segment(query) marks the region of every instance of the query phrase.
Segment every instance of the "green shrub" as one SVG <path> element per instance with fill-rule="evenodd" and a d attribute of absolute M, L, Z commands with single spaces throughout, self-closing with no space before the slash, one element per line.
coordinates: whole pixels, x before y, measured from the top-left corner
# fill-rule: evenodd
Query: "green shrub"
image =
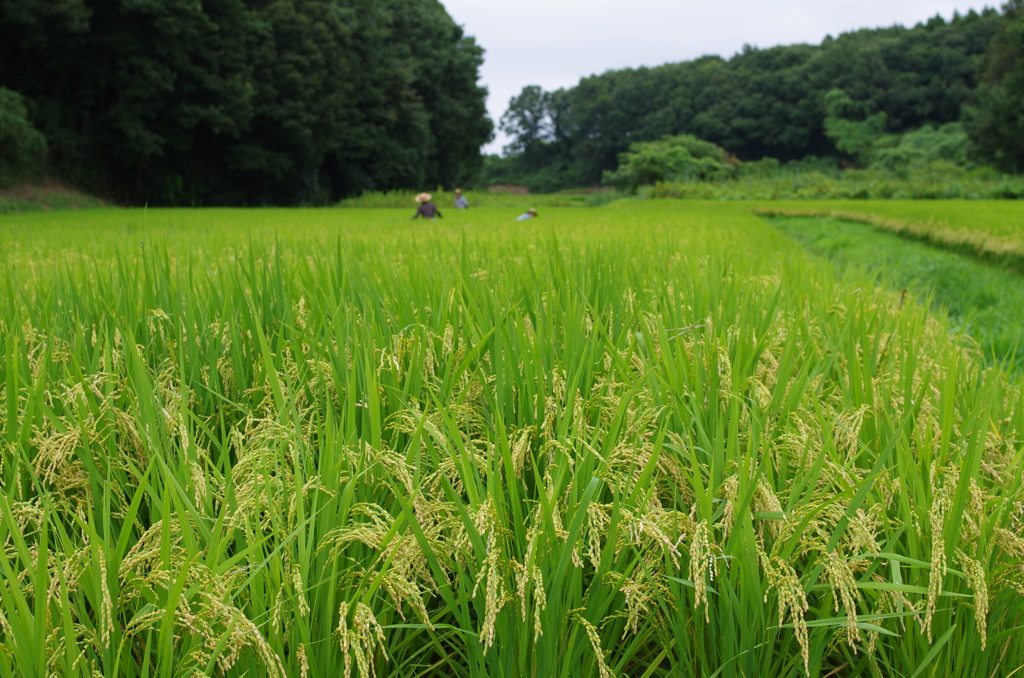
<path fill-rule="evenodd" d="M 686 182 L 730 179 L 736 176 L 739 163 L 718 146 L 690 135 L 669 136 L 657 141 L 634 143 L 629 151 L 620 155 L 620 166 L 615 172 L 605 172 L 604 182 L 624 191 L 635 192 L 641 186 L 667 181 Z"/>
<path fill-rule="evenodd" d="M 838 158 L 812 156 L 783 164 L 771 157 L 742 163 L 718 146 L 689 135 L 669 137 L 653 142 L 637 143 L 620 156 L 620 168 L 605 175 L 605 181 L 621 191 L 651 197 L 679 197 L 712 199 L 851 198 L 1004 198 L 1021 196 L 1024 182 L 989 168 L 978 168 L 969 156 L 970 141 L 962 123 L 952 123 L 936 127 L 928 125 L 901 135 L 885 134 L 881 119 L 860 109 L 839 89 L 830 94 L 829 131 L 839 149 L 855 157 L 866 169 L 841 169 Z"/>
<path fill-rule="evenodd" d="M 935 163 L 940 162 L 960 168 L 972 169 L 973 165 L 968 156 L 970 141 L 961 123 L 950 123 L 937 127 L 928 125 L 902 135 L 894 145 L 874 149 L 870 154 L 872 168 L 887 170 L 903 173 Z"/>
<path fill-rule="evenodd" d="M 19 93 L 0 87 L 0 188 L 7 188 L 19 182 L 39 175 L 43 170 L 46 147 L 45 137 L 28 121 L 28 111 L 23 97 Z"/>

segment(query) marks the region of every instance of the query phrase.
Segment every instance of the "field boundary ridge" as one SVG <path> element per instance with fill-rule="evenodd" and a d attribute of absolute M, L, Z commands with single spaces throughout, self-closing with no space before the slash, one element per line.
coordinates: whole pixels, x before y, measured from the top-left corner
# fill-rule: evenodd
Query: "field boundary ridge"
<path fill-rule="evenodd" d="M 971 256 L 984 262 L 1007 266 L 1016 272 L 1024 274 L 1024 242 L 994 236 L 985 232 L 951 228 L 947 222 L 938 220 L 914 221 L 893 218 L 867 212 L 823 209 L 797 209 L 777 207 L 766 208 L 756 207 L 749 210 L 754 214 L 764 217 L 789 217 L 830 218 L 867 224 L 902 237 L 923 242 L 950 251 Z"/>

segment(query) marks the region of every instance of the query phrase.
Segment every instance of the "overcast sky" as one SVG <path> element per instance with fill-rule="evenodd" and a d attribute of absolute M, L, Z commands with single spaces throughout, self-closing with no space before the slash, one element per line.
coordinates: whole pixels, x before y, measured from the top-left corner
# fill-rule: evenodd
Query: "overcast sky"
<path fill-rule="evenodd" d="M 496 125 L 511 98 L 527 85 L 537 84 L 549 89 L 574 85 L 582 77 L 615 68 L 649 66 L 691 59 L 710 53 L 730 57 L 747 44 L 762 47 L 803 42 L 818 43 L 825 37 L 860 28 L 901 24 L 911 26 L 938 13 L 948 19 L 958 10 L 962 13 L 996 4 L 958 0 L 739 0 L 726 1 L 683 0 L 441 0 L 451 16 L 487 50 L 482 79 L 489 89 L 488 109 Z M 500 136 L 485 150 L 497 153 L 506 140 Z"/>

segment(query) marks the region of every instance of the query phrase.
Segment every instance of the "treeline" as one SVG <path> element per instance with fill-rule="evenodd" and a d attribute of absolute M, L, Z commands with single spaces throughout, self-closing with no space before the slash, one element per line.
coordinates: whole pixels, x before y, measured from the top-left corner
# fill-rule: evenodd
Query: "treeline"
<path fill-rule="evenodd" d="M 636 143 L 685 134 L 716 144 L 740 161 L 751 161 L 769 157 L 784 162 L 818 157 L 852 165 L 858 162 L 857 154 L 837 147 L 837 138 L 851 139 L 845 132 L 869 130 L 875 139 L 963 120 L 966 109 L 973 137 L 982 138 L 982 93 L 1003 108 L 1006 119 L 1021 102 L 1022 81 L 1007 75 L 1020 60 L 1020 39 L 1024 32 L 1010 30 L 1020 12 L 1021 0 L 1016 0 L 1001 13 L 993 9 L 956 16 L 949 22 L 938 16 L 915 27 L 862 30 L 825 39 L 820 45 L 794 45 L 760 49 L 749 46 L 729 60 L 714 56 L 657 67 L 613 71 L 582 79 L 577 86 L 552 92 L 529 86 L 511 101 L 501 126 L 513 138 L 504 158 L 489 157 L 484 178 L 491 183 L 522 183 L 536 190 L 555 190 L 571 186 L 595 185 L 618 166 L 619 156 Z M 992 119 L 988 132 L 996 148 L 1006 133 L 1004 121 Z M 839 107 L 848 129 L 827 129 L 826 121 Z"/>
<path fill-rule="evenodd" d="M 20 107 L 46 140 L 48 168 L 69 182 L 123 202 L 171 205 L 243 205 L 323 203 L 368 190 L 451 186 L 476 178 L 482 166 L 479 148 L 491 138 L 492 126 L 485 109 L 486 90 L 477 84 L 484 51 L 457 26 L 436 0 L 48 0 L 0 0 L 0 87 L 10 90 L 2 98 L 13 121 Z M 6 149 L 0 128 L 0 155 Z"/>

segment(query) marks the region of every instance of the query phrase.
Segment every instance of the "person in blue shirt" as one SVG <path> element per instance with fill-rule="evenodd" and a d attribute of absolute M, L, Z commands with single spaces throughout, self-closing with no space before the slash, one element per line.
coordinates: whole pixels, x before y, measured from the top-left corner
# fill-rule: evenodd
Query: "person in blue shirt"
<path fill-rule="evenodd" d="M 456 189 L 455 194 L 454 205 L 456 209 L 468 209 L 469 205 L 468 201 L 462 194 L 461 189 Z"/>
<path fill-rule="evenodd" d="M 524 221 L 529 220 L 534 218 L 538 218 L 538 214 L 535 208 L 530 208 L 527 212 L 521 215 L 516 219 L 519 221 Z"/>

